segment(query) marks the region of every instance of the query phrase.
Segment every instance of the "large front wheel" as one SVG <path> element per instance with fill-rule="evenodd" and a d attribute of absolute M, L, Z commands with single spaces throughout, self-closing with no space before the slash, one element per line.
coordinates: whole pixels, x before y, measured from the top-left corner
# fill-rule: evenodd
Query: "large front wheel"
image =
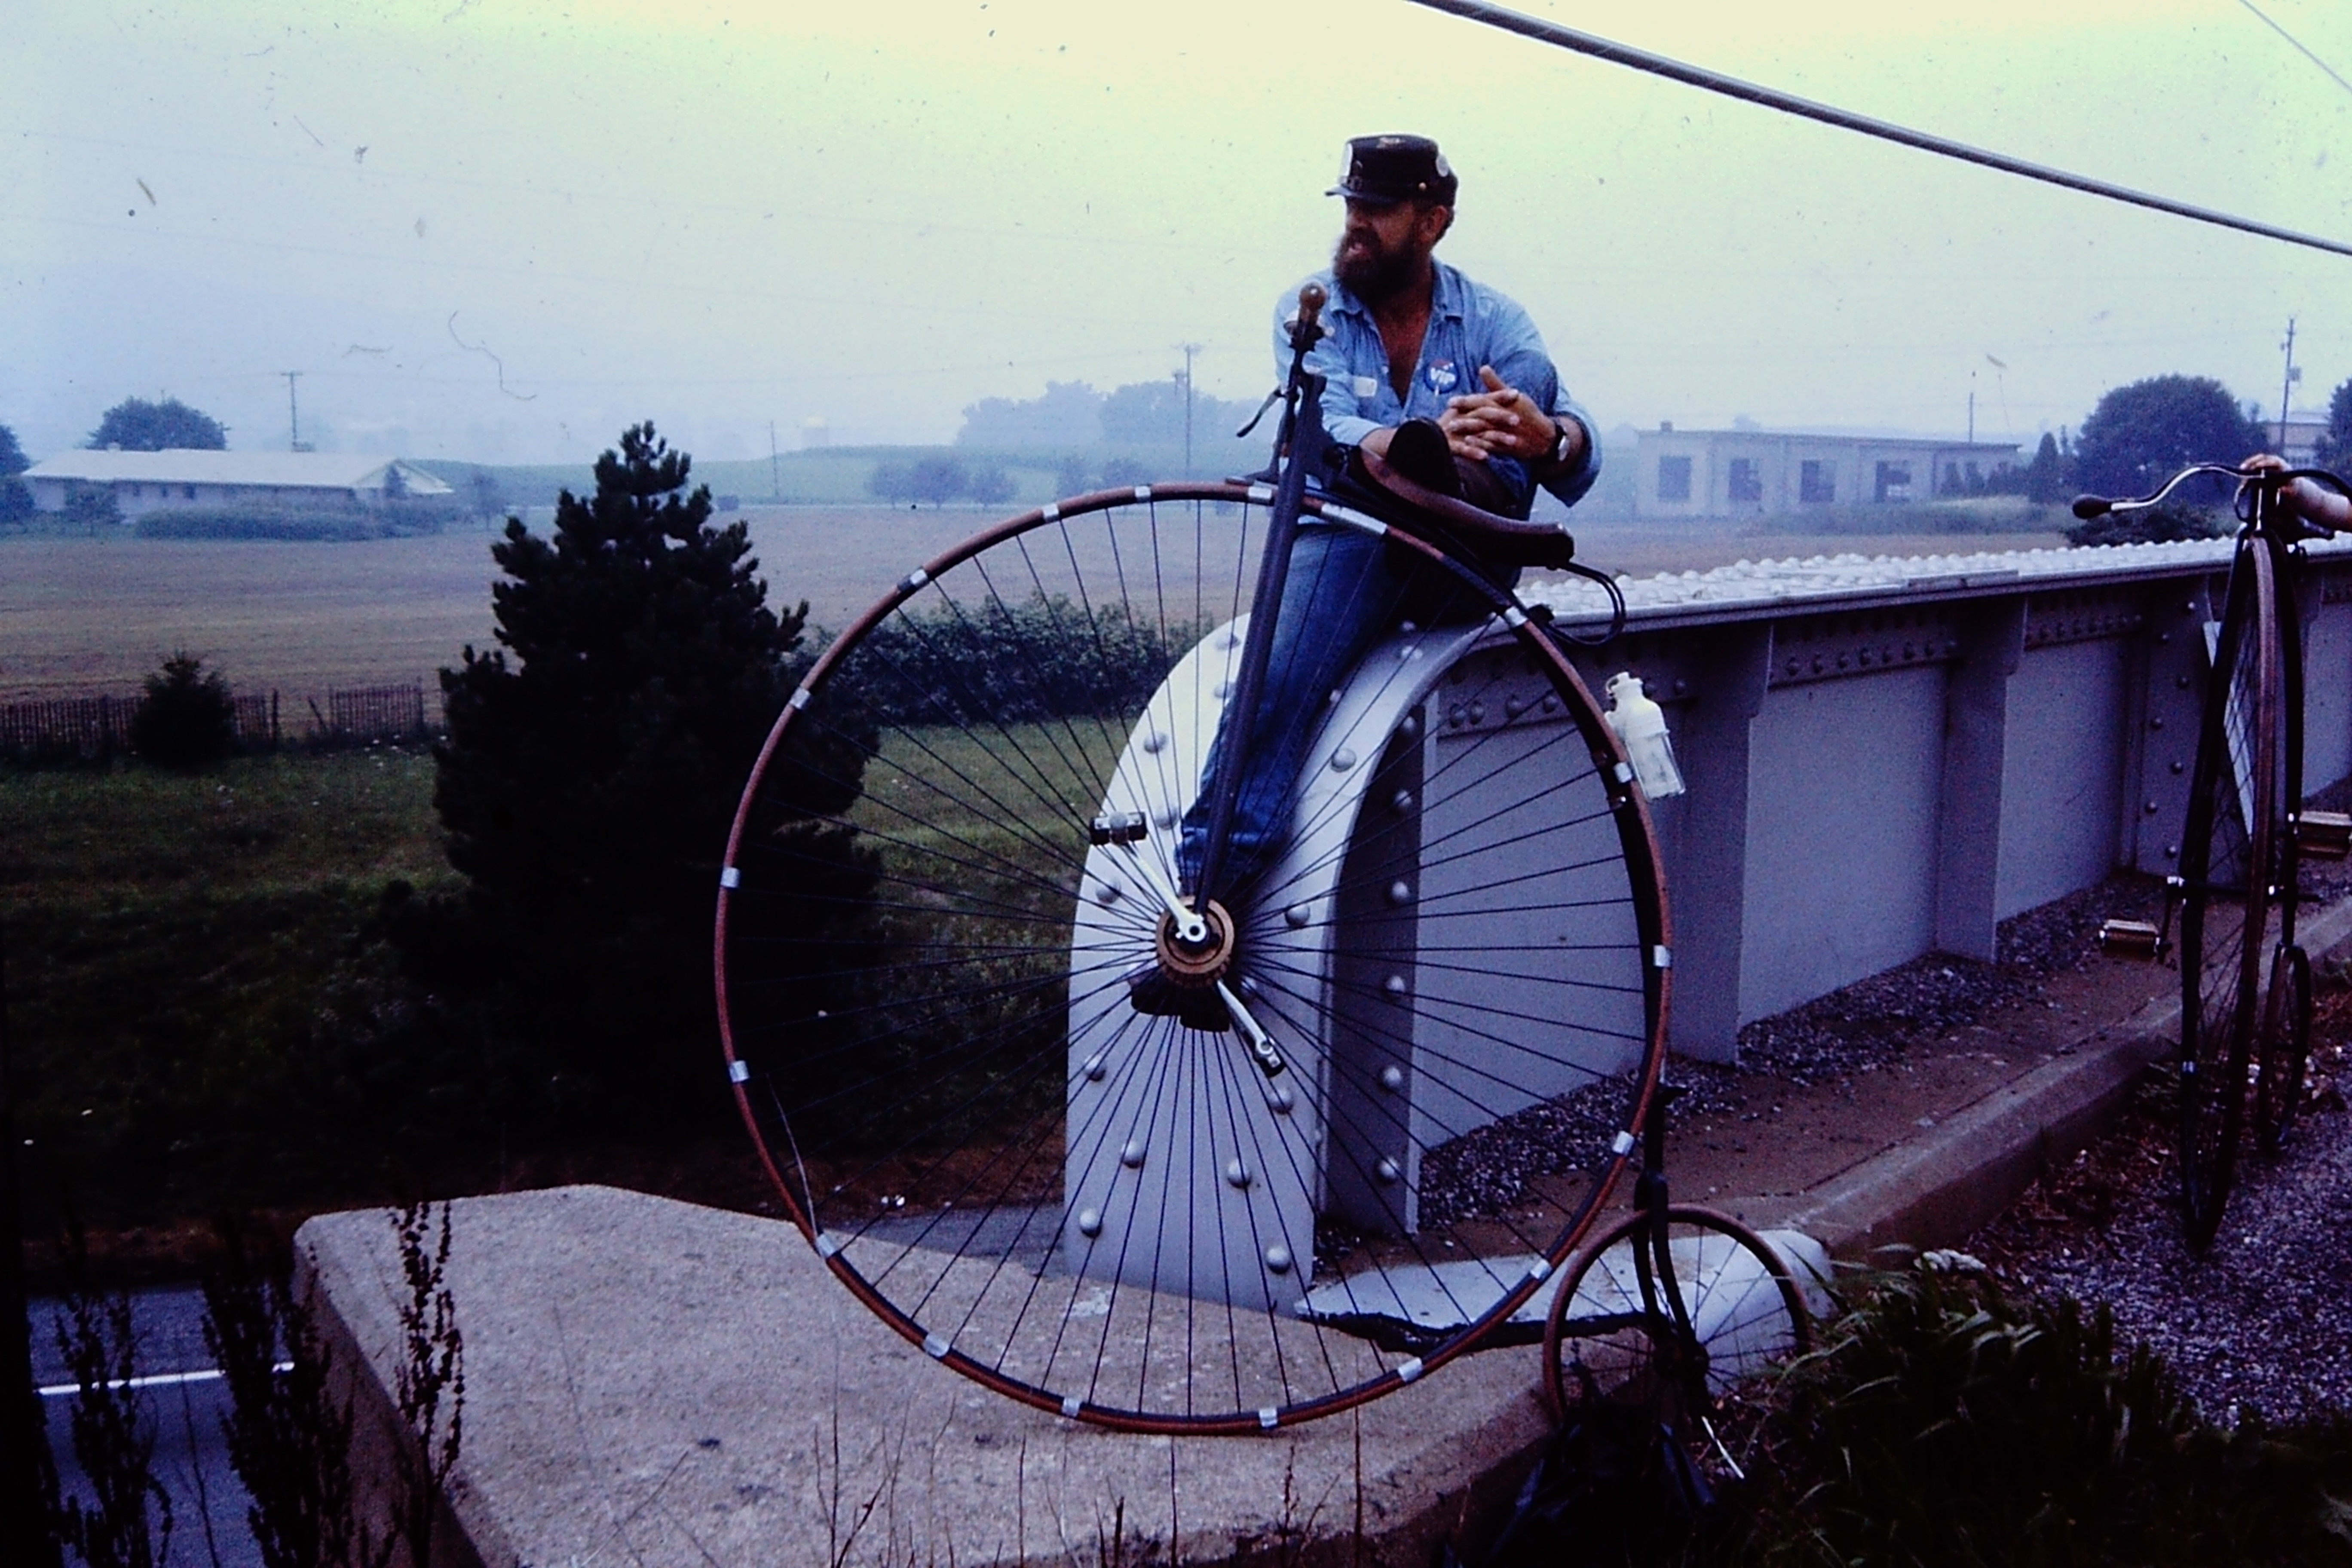
<path fill-rule="evenodd" d="M 2276 876 L 2281 728 L 2280 649 L 2273 565 L 2266 544 L 2252 540 L 2241 547 L 2232 564 L 2225 609 L 2212 644 L 2212 657 L 2180 856 L 2182 1042 L 2179 1068 L 2179 1152 L 2187 1234 L 2198 1247 L 2210 1241 L 2220 1223 L 2240 1141 L 2268 962 L 2263 938 Z"/>
<path fill-rule="evenodd" d="M 1427 545 L 1397 538 L 1380 549 L 1487 596 L 1460 625 L 1395 627 L 1319 702 L 1278 850 L 1186 940 L 1162 896 L 1233 680 L 1270 497 L 1235 485 L 1107 491 L 1016 518 L 924 564 L 829 645 L 781 719 L 743 797 L 728 855 L 716 944 L 722 1029 L 740 1108 L 785 1206 L 845 1286 L 925 1353 L 1011 1397 L 1078 1419 L 1150 1431 L 1253 1431 L 1346 1408 L 1436 1370 L 1522 1306 L 1585 1232 L 1624 1163 L 1663 1051 L 1668 937 L 1649 822 L 1616 742 L 1541 621 Z M 1378 528 L 1329 511 L 1309 527 Z"/>

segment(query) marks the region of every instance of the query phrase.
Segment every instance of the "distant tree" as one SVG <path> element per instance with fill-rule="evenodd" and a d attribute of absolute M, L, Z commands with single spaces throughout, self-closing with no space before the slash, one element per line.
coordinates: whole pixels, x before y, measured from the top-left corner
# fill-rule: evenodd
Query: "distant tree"
<path fill-rule="evenodd" d="M 130 733 L 132 751 L 152 765 L 181 770 L 202 768 L 230 755 L 236 749 L 234 705 L 230 688 L 222 674 L 204 671 L 200 659 L 183 649 L 163 660 L 160 672 L 145 677 L 142 698 L 131 719 Z"/>
<path fill-rule="evenodd" d="M 1090 445 L 1102 438 L 1100 414 L 1104 396 L 1084 382 L 1048 383 L 1042 396 L 1025 401 L 990 397 L 965 408 L 956 444 L 961 447 L 1009 448 L 1060 447 Z"/>
<path fill-rule="evenodd" d="M 2070 524 L 2065 531 L 2069 542 L 2081 546 L 2174 542 L 2216 537 L 2226 531 L 2217 515 L 2209 510 L 2169 503 L 2161 506 L 2122 513 L 2110 512 L 2093 519 Z"/>
<path fill-rule="evenodd" d="M 2206 377 L 2163 375 L 2133 383 L 2105 394 L 2084 423 L 2075 444 L 2076 482 L 2088 491 L 2114 497 L 2147 493 L 2180 468 L 2198 462 L 2234 463 L 2266 445 L 2265 435 L 2219 381 Z M 2220 492 L 2205 486 L 2189 501 L 2216 500 Z"/>
<path fill-rule="evenodd" d="M 29 489 L 17 477 L 30 466 L 11 427 L 0 424 L 0 526 L 18 525 L 29 520 L 37 509 Z"/>
<path fill-rule="evenodd" d="M 970 471 L 964 486 L 964 493 L 976 503 L 985 506 L 1002 505 L 1012 500 L 1016 491 L 1014 481 L 1005 468 L 999 465 L 990 465 Z"/>
<path fill-rule="evenodd" d="M 508 504 L 507 499 L 496 477 L 487 468 L 478 466 L 471 468 L 467 477 L 467 491 L 476 515 L 488 520 L 504 515 Z"/>
<path fill-rule="evenodd" d="M 68 490 L 62 512 L 63 521 L 75 527 L 94 531 L 118 527 L 123 522 L 123 516 L 110 487 L 76 485 Z"/>
<path fill-rule="evenodd" d="M 911 465 L 902 463 L 878 462 L 867 477 L 866 488 L 868 494 L 894 504 L 911 500 L 914 495 Z"/>
<path fill-rule="evenodd" d="M 1104 462 L 1100 471 L 1100 483 L 1105 488 L 1117 488 L 1149 483 L 1156 477 L 1150 466 L 1137 459 L 1127 458 L 1116 458 Z"/>
<path fill-rule="evenodd" d="M 226 449 L 226 430 L 216 420 L 171 396 L 155 403 L 132 396 L 107 410 L 85 445 L 92 450 L 120 447 L 122 450 L 154 451 L 168 449 Z"/>
<path fill-rule="evenodd" d="M 2024 494 L 2029 500 L 2048 505 L 2064 499 L 2066 482 L 2057 441 L 2052 434 L 2044 432 L 2034 454 L 2024 470 Z"/>
<path fill-rule="evenodd" d="M 1101 423 L 1105 440 L 1121 446 L 1181 447 L 1184 437 L 1185 401 L 1181 388 L 1169 381 L 1157 381 L 1123 385 L 1107 395 L 1102 407 Z M 1201 411 L 1195 406 L 1196 422 Z"/>
<path fill-rule="evenodd" d="M 1058 465 L 1055 480 L 1055 493 L 1058 498 L 1074 496 L 1092 488 L 1088 466 L 1082 457 L 1073 454 L 1064 458 Z"/>
<path fill-rule="evenodd" d="M 970 475 L 961 460 L 951 456 L 941 455 L 918 458 L 910 468 L 908 481 L 911 499 L 939 507 L 967 493 Z"/>
<path fill-rule="evenodd" d="M 2352 463 L 2352 378 L 2337 385 L 2331 395 L 2327 426 L 2319 438 L 2315 458 L 2320 466 L 2337 468 Z"/>
<path fill-rule="evenodd" d="M 764 737 L 808 662 L 801 647 L 808 606 L 772 611 L 742 521 L 715 527 L 708 486 L 686 491 L 691 464 L 642 424 L 598 459 L 593 496 L 560 495 L 551 537 L 537 536 L 511 520 L 491 554 L 504 575 L 492 591 L 499 648 L 441 671 L 448 738 L 436 751 L 436 804 L 453 864 L 471 884 L 465 901 L 393 910 L 392 930 L 420 981 L 465 986 L 480 1000 L 487 1031 L 520 1050 L 533 1075 L 619 1126 L 673 1125 L 716 1102 L 709 970 L 710 906 L 730 821 Z M 808 906 L 768 913 L 823 931 L 854 924 L 871 879 L 840 834 L 812 820 L 841 812 L 858 794 L 866 738 L 851 721 L 814 720 L 794 731 L 833 738 L 778 769 L 757 829 L 771 847 L 796 845 Z"/>

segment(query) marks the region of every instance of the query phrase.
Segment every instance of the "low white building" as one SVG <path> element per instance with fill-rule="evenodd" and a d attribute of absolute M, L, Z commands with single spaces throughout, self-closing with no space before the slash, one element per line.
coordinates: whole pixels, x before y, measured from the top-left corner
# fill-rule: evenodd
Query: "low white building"
<path fill-rule="evenodd" d="M 41 511 L 60 512 L 75 489 L 109 489 L 126 521 L 156 510 L 264 505 L 292 507 L 325 505 L 338 508 L 451 493 L 451 487 L 425 470 L 398 458 L 338 454 L 167 449 L 160 451 L 76 450 L 37 463 L 21 474 Z"/>
<path fill-rule="evenodd" d="M 1901 437 L 1864 437 L 1745 428 L 1680 431 L 1669 422 L 1639 436 L 1634 513 L 1643 518 L 1733 518 L 1842 505 L 1895 504 L 1932 499 L 1939 493 L 1967 493 L 1971 479 L 1983 479 L 1998 468 L 2021 461 L 2016 444 Z"/>

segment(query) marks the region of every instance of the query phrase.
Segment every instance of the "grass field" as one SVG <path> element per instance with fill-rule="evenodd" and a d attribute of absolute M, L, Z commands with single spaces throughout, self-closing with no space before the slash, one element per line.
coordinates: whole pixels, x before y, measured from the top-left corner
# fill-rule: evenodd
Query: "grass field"
<path fill-rule="evenodd" d="M 328 687 L 427 679 L 467 645 L 491 641 L 489 535 L 470 532 L 333 544 L 0 537 L 0 698 L 132 687 L 166 655 L 184 647 L 244 689 L 316 692 Z M 814 507 L 748 509 L 754 541 L 773 600 L 789 605 L 806 598 L 819 625 L 844 626 L 908 570 L 993 519 L 967 506 L 919 511 Z M 1639 575 L 1756 560 L 1844 552 L 1909 554 L 2043 546 L 2063 542 L 2057 534 L 1759 534 L 1727 524 L 1649 525 L 1580 524 L 1580 555 L 1598 567 Z"/>

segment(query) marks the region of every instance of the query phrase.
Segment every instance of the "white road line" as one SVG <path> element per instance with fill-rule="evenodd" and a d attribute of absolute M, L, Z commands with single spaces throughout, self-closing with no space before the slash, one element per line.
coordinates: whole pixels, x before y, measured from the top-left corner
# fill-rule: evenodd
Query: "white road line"
<path fill-rule="evenodd" d="M 221 1380 L 225 1373 L 215 1368 L 137 1376 L 125 1380 L 110 1380 L 104 1385 L 110 1389 L 141 1389 L 167 1386 L 182 1386 Z M 82 1390 L 78 1382 L 40 1386 L 37 1392 L 43 1399 L 77 1396 Z M 291 1362 L 281 1362 L 273 1367 L 273 1373 L 283 1373 L 291 1370 Z"/>

